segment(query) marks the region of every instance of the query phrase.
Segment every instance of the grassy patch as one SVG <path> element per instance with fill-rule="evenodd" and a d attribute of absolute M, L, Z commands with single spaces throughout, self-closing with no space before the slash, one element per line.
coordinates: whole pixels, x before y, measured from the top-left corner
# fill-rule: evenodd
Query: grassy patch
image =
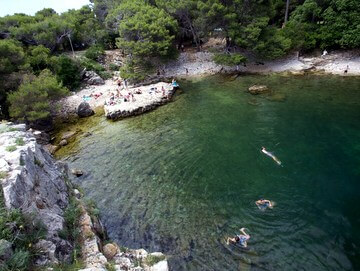
<path fill-rule="evenodd" d="M 10 145 L 12 146 L 7 146 L 5 149 L 6 151 L 11 152 L 15 151 L 17 149 L 16 145 Z"/>
<path fill-rule="evenodd" d="M 10 259 L 1 263 L 0 270 L 13 271 L 21 271 L 32 270 L 32 264 L 34 259 L 38 253 L 34 247 L 35 244 L 46 236 L 46 229 L 44 225 L 38 221 L 37 221 L 31 216 L 26 216 L 22 214 L 20 210 L 9 210 L 5 208 L 2 192 L 0 194 L 0 238 L 11 242 L 14 250 L 14 253 Z"/>
<path fill-rule="evenodd" d="M 4 171 L 0 171 L 0 179 L 5 179 L 6 178 L 8 173 Z"/>
<path fill-rule="evenodd" d="M 116 269 L 113 263 L 108 263 L 110 262 L 106 263 L 105 267 L 107 271 L 116 271 Z"/>
<path fill-rule="evenodd" d="M 44 164 L 36 158 L 34 158 L 34 164 L 42 168 L 43 166 L 44 168 Z"/>
<path fill-rule="evenodd" d="M 160 256 L 149 255 L 145 258 L 144 263 L 148 266 L 152 266 L 159 262 L 163 260 L 165 260 L 166 257 L 164 255 Z"/>
<path fill-rule="evenodd" d="M 17 146 L 24 146 L 25 144 L 25 143 L 22 137 L 18 137 L 20 138 L 16 138 L 15 143 Z"/>

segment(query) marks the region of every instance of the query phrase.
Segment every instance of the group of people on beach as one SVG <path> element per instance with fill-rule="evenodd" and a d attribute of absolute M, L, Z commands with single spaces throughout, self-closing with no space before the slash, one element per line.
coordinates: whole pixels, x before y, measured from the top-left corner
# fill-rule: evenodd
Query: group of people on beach
<path fill-rule="evenodd" d="M 106 102 L 105 100 L 105 105 L 115 105 L 124 102 L 135 102 L 136 100 L 134 94 L 140 94 L 147 93 L 151 95 L 155 95 L 161 93 L 162 97 L 164 98 L 168 98 L 171 94 L 170 89 L 167 89 L 163 86 L 161 86 L 161 89 L 157 87 L 150 87 L 144 88 L 146 87 L 129 90 L 128 87 L 128 83 L 125 79 L 123 82 L 119 79 L 117 82 L 118 87 L 116 91 L 116 93 L 112 92 L 109 93 L 110 97 Z M 176 81 L 175 82 L 174 78 L 171 84 L 173 88 L 175 83 L 177 85 Z M 124 93 L 125 90 L 125 95 Z"/>
<path fill-rule="evenodd" d="M 228 237 L 226 240 L 227 245 L 232 244 L 238 245 L 241 247 L 246 248 L 247 246 L 247 242 L 250 238 L 249 234 L 245 232 L 245 228 L 241 228 L 240 230 L 240 234 L 238 234 L 233 237 Z M 272 209 L 274 205 L 274 203 L 269 200 L 261 198 L 262 199 L 257 200 L 255 203 L 259 209 L 264 211 L 268 208 Z M 262 147 L 261 151 L 265 154 L 273 159 L 278 165 L 282 164 L 280 160 L 274 155 L 266 150 L 265 147 Z"/>

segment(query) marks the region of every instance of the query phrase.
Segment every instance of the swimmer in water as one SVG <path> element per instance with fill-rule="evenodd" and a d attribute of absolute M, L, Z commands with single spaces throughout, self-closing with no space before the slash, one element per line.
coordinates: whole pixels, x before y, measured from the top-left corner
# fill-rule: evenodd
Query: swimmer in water
<path fill-rule="evenodd" d="M 271 153 L 266 150 L 265 147 L 264 148 L 263 146 L 261 151 L 265 154 L 272 158 L 278 165 L 281 165 L 282 164 L 280 160 L 275 156 Z"/>
<path fill-rule="evenodd" d="M 236 235 L 236 236 L 232 238 L 228 237 L 226 242 L 229 246 L 230 243 L 234 244 L 238 244 L 242 247 L 246 248 L 247 246 L 247 242 L 250 238 L 250 235 L 245 232 L 245 228 L 241 228 L 240 231 L 243 234 Z"/>
<path fill-rule="evenodd" d="M 259 199 L 261 200 L 257 200 L 255 203 L 259 208 L 260 209 L 266 210 L 265 209 L 267 208 L 271 208 L 272 210 L 273 206 L 273 205 L 271 201 L 269 200 L 263 199 Z"/>

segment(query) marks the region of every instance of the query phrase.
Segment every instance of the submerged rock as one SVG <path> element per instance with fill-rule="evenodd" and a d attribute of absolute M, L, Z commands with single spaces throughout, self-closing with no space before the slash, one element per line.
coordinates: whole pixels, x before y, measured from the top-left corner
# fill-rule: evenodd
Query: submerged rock
<path fill-rule="evenodd" d="M 89 103 L 86 102 L 82 102 L 78 107 L 77 112 L 78 116 L 81 117 L 88 117 L 94 115 L 95 113 L 92 108 L 91 108 Z"/>
<path fill-rule="evenodd" d="M 251 94 L 256 95 L 269 92 L 270 91 L 269 88 L 265 85 L 254 85 L 250 87 L 249 88 L 248 90 Z"/>
<path fill-rule="evenodd" d="M 59 143 L 60 146 L 66 146 L 68 143 L 69 142 L 65 139 L 62 139 Z"/>
<path fill-rule="evenodd" d="M 268 96 L 266 99 L 270 101 L 279 102 L 284 102 L 286 99 L 286 95 L 281 93 L 275 93 L 275 94 Z"/>
<path fill-rule="evenodd" d="M 76 132 L 74 131 L 68 131 L 70 132 L 66 132 L 62 134 L 61 140 L 68 140 L 75 136 L 76 134 Z"/>

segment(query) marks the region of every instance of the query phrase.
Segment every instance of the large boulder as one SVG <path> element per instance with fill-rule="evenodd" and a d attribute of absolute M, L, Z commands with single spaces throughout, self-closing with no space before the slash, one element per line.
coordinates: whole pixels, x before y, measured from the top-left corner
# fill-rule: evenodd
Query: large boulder
<path fill-rule="evenodd" d="M 254 85 L 250 87 L 249 88 L 248 90 L 251 94 L 256 95 L 268 92 L 270 91 L 268 87 L 264 85 Z"/>
<path fill-rule="evenodd" d="M 93 115 L 94 113 L 94 112 L 90 106 L 89 103 L 85 102 L 83 102 L 78 106 L 77 113 L 79 117 L 88 117 Z"/>
<path fill-rule="evenodd" d="M 92 85 L 101 85 L 105 84 L 105 82 L 96 72 L 92 71 L 86 71 L 84 75 L 84 80 L 87 84 Z"/>

